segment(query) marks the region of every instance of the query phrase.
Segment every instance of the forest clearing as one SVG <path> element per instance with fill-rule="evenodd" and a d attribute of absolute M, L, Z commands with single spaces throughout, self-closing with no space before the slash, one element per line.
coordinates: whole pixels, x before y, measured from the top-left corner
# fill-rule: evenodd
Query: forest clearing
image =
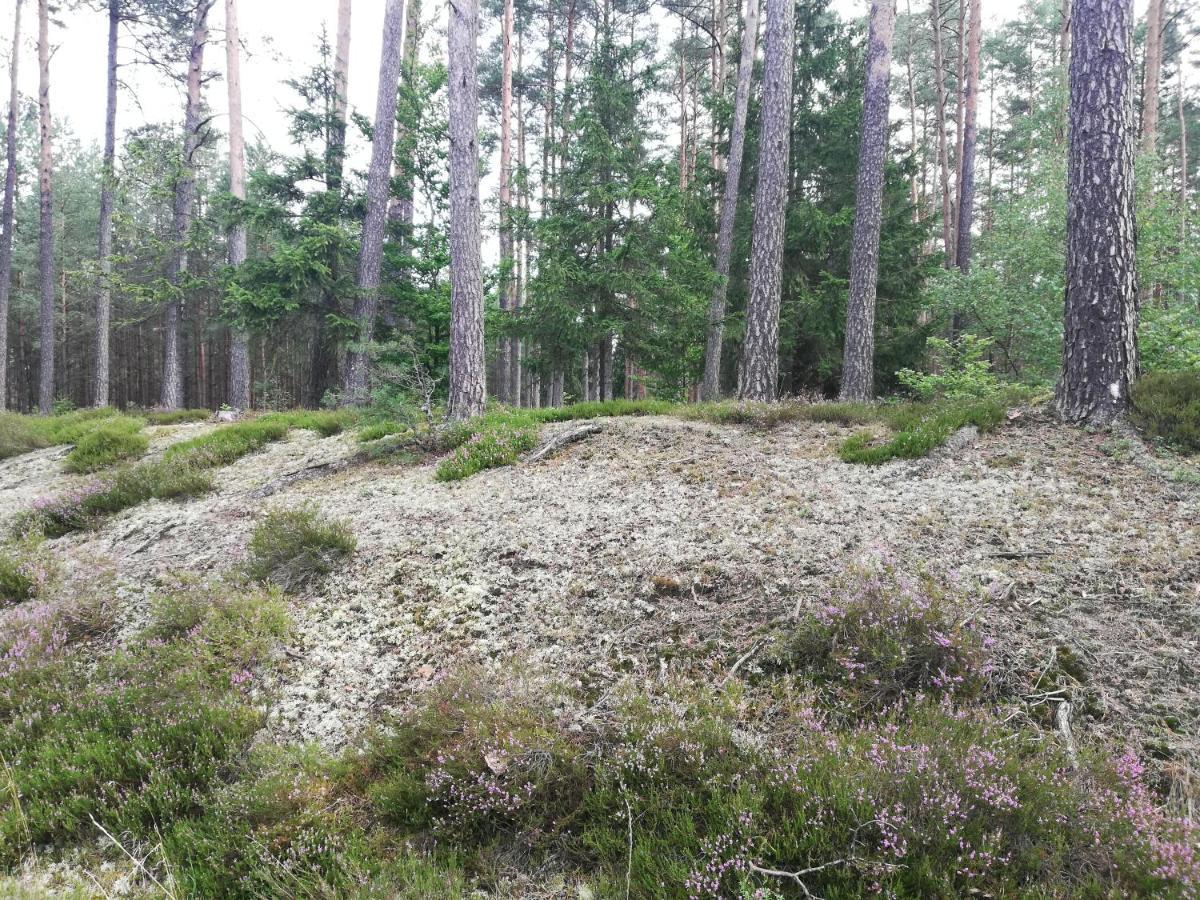
<path fill-rule="evenodd" d="M 1200 252 L 1194 148 L 1200 140 L 1196 9 L 1175 0 L 448 0 L 3 0 L 0 22 L 11 21 L 0 234 L 0 898 L 828 898 L 1200 898 Z"/>

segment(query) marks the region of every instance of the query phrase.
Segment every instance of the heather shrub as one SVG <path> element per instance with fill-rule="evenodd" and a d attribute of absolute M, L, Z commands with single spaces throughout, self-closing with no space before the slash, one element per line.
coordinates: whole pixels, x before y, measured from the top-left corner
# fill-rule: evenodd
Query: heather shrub
<path fill-rule="evenodd" d="M 52 446 L 78 443 L 81 438 L 98 428 L 127 427 L 139 430 L 143 423 L 141 419 L 125 416 L 110 407 L 66 412 L 62 414 L 49 416 L 37 416 L 0 412 L 0 460 L 5 458 Z"/>
<path fill-rule="evenodd" d="M 1200 452 L 1200 372 L 1188 372 L 1155 373 L 1144 376 L 1134 384 L 1131 393 L 1132 407 L 1130 415 L 1134 423 L 1148 435 L 1187 452 Z"/>
<path fill-rule="evenodd" d="M 31 535 L 0 545 L 0 603 L 19 603 L 45 596 L 58 575 L 58 568 L 52 556 L 44 551 L 38 538 Z"/>
<path fill-rule="evenodd" d="M 356 550 L 356 541 L 347 524 L 336 520 L 324 521 L 318 508 L 306 505 L 295 509 L 278 508 L 270 511 L 253 532 L 250 543 L 246 571 L 250 578 L 262 582 L 268 582 L 290 591 L 298 590 L 311 581 L 332 572 L 336 565 Z"/>
<path fill-rule="evenodd" d="M 208 409 L 179 409 L 175 410 L 150 410 L 139 413 L 150 426 L 166 426 L 206 421 L 212 417 L 212 412 Z"/>
<path fill-rule="evenodd" d="M 435 473 L 438 481 L 452 481 L 464 479 L 481 471 L 513 464 L 521 453 L 531 450 L 537 443 L 537 429 L 533 427 L 496 425 L 473 431 L 463 442 L 458 444 L 451 454 L 440 462 Z"/>
<path fill-rule="evenodd" d="M 137 420 L 120 418 L 112 420 L 80 437 L 78 441 L 66 458 L 65 467 L 68 471 L 78 473 L 91 473 L 144 455 L 149 445 L 149 439 L 141 433 L 142 423 Z"/>
<path fill-rule="evenodd" d="M 839 447 L 839 456 L 844 462 L 877 465 L 895 459 L 913 459 L 923 457 L 942 445 L 959 429 L 971 425 L 983 432 L 994 430 L 1004 421 L 1004 405 L 998 400 L 989 398 L 976 400 L 950 400 L 919 404 L 902 404 L 880 408 L 880 417 L 894 432 L 879 444 L 871 432 L 860 432 L 846 439 Z"/>

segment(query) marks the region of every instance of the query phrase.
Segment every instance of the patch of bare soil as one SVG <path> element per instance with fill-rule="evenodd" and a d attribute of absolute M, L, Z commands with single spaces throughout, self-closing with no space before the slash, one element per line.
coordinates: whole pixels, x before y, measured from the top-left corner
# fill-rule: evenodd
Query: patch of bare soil
<path fill-rule="evenodd" d="M 1076 700 L 1076 737 L 1098 732 L 1194 764 L 1200 752 L 1200 487 L 1163 477 L 1127 455 L 1110 455 L 1112 437 L 1058 427 L 1029 412 L 1000 431 L 935 459 L 867 467 L 842 464 L 833 452 L 846 429 L 803 422 L 763 432 L 658 417 L 602 420 L 602 430 L 545 461 L 482 473 L 462 483 L 438 484 L 432 464 L 404 468 L 377 463 L 325 467 L 326 477 L 293 476 L 355 455 L 353 439 L 300 432 L 217 473 L 218 492 L 184 504 L 154 502 L 117 516 L 96 531 L 54 542 L 83 579 L 106 559 L 115 571 L 127 628 L 142 622 L 147 596 L 177 572 L 218 572 L 237 564 L 257 518 L 270 506 L 314 502 L 329 516 L 348 520 L 360 543 L 352 563 L 293 602 L 299 631 L 281 666 L 269 736 L 276 740 L 314 740 L 333 748 L 353 739 L 374 715 L 409 702 L 437 675 L 466 661 L 502 668 L 516 661 L 600 692 L 619 677 L 681 667 L 718 678 L 772 625 L 819 601 L 832 582 L 867 553 L 885 553 L 906 571 L 929 570 L 955 582 L 998 645 L 1014 680 Z M 7 507 L 58 487 L 48 451 L 0 465 L 0 501 Z M 544 427 L 544 440 L 574 424 Z"/>

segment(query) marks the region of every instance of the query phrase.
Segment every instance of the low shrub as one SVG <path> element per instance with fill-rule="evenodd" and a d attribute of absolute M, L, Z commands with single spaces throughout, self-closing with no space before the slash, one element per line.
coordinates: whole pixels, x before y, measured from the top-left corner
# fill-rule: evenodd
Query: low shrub
<path fill-rule="evenodd" d="M 290 591 L 298 590 L 314 579 L 329 574 L 339 561 L 355 552 L 356 541 L 347 524 L 337 521 L 322 521 L 320 511 L 311 505 L 293 509 L 273 509 L 252 533 L 246 570 L 249 577 L 257 581 L 271 583 Z"/>
<path fill-rule="evenodd" d="M 993 341 L 965 333 L 954 341 L 931 336 L 927 342 L 930 372 L 919 372 L 909 369 L 902 369 L 896 373 L 898 381 L 922 401 L 938 399 L 959 400 L 983 400 L 997 398 L 1005 389 L 994 373 L 986 355 Z"/>
<path fill-rule="evenodd" d="M 537 442 L 537 429 L 528 425 L 524 427 L 498 424 L 485 426 L 469 433 L 468 437 L 456 446 L 453 452 L 438 465 L 435 476 L 440 481 L 452 481 L 464 479 L 481 471 L 513 464 L 521 453 L 533 449 Z"/>
<path fill-rule="evenodd" d="M 165 426 L 192 423 L 206 421 L 212 418 L 213 414 L 209 409 L 180 409 L 176 410 L 151 410 L 139 413 L 150 426 Z"/>
<path fill-rule="evenodd" d="M 1132 403 L 1131 420 L 1148 435 L 1186 452 L 1200 452 L 1200 371 L 1156 373 L 1145 375 L 1133 385 L 1131 396 Z"/>
<path fill-rule="evenodd" d="M 58 568 L 52 556 L 43 551 L 39 540 L 33 536 L 28 536 L 0 546 L 0 603 L 19 603 L 44 597 L 57 578 Z"/>
<path fill-rule="evenodd" d="M 174 444 L 168 448 L 163 457 L 168 461 L 185 459 L 190 465 L 203 469 L 222 467 L 260 449 L 267 444 L 281 440 L 289 433 L 290 425 L 281 418 L 265 417 L 236 423 L 219 428 L 197 437 Z"/>
<path fill-rule="evenodd" d="M 142 421 L 123 418 L 110 419 L 99 427 L 81 436 L 65 460 L 65 469 L 75 473 L 90 473 L 143 456 L 148 449 L 149 439 L 141 433 Z"/>
<path fill-rule="evenodd" d="M 860 432 L 846 439 L 839 447 L 839 456 L 844 462 L 876 465 L 896 459 L 914 459 L 923 457 L 944 444 L 959 429 L 972 424 L 982 432 L 993 430 L 1004 421 L 1005 405 L 996 400 L 948 401 L 925 404 L 905 404 L 881 408 L 880 417 L 894 432 L 880 444 L 871 432 Z"/>
<path fill-rule="evenodd" d="M 47 447 L 78 443 L 81 438 L 97 428 L 110 427 L 119 421 L 137 430 L 143 425 L 141 419 L 121 415 L 116 409 L 106 408 L 79 410 L 51 416 L 30 416 L 0 412 L 0 460 Z"/>
<path fill-rule="evenodd" d="M 412 430 L 412 426 L 389 420 L 373 422 L 361 428 L 357 432 L 357 440 L 362 443 L 367 443 L 379 440 L 386 437 L 407 432 Z"/>

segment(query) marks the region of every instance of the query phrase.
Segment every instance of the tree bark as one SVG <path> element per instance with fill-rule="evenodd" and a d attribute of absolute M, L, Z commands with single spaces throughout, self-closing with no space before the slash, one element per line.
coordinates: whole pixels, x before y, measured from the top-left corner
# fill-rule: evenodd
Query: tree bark
<path fill-rule="evenodd" d="M 710 299 L 702 399 L 715 402 L 720 396 L 720 376 L 727 294 L 745 141 L 746 121 L 749 103 L 756 48 L 760 0 L 747 0 L 738 72 L 725 183 L 721 205 L 716 254 L 717 281 Z"/>
<path fill-rule="evenodd" d="M 942 35 L 942 17 L 940 0 L 931 0 L 931 18 L 934 54 L 934 77 L 936 93 L 935 117 L 936 121 L 941 193 L 943 245 L 946 267 L 951 267 L 954 259 L 953 248 L 954 241 L 952 199 L 949 171 L 949 159 L 946 108 L 947 104 L 944 53 Z"/>
<path fill-rule="evenodd" d="M 1149 154 L 1155 152 L 1160 108 L 1159 97 L 1163 49 L 1163 0 L 1150 0 L 1147 12 L 1147 28 L 1145 58 L 1145 72 L 1143 88 L 1142 121 L 1142 151 Z"/>
<path fill-rule="evenodd" d="M 448 37 L 450 172 L 451 332 L 449 417 L 453 420 L 465 420 L 483 413 L 486 394 L 484 356 L 484 338 L 478 158 L 478 108 L 477 41 L 479 22 L 478 0 L 450 0 Z"/>
<path fill-rule="evenodd" d="M 0 214 L 2 232 L 0 236 L 0 412 L 7 408 L 8 321 L 11 289 L 14 212 L 17 172 L 17 125 L 19 100 L 18 79 L 22 0 L 16 0 L 15 6 L 12 52 L 10 63 L 10 93 L 6 129 L 6 170 L 2 210 Z"/>
<path fill-rule="evenodd" d="M 1182 65 L 1179 70 L 1178 115 L 1180 138 L 1180 182 L 1179 195 L 1180 217 L 1180 246 L 1186 246 L 1189 232 L 1188 223 L 1188 181 L 1189 173 L 1187 123 L 1185 113 L 1185 96 L 1184 75 Z"/>
<path fill-rule="evenodd" d="M 351 33 L 351 0 L 338 0 L 335 54 L 333 74 L 334 111 L 330 137 L 327 148 L 328 159 L 327 168 L 327 186 L 329 190 L 340 191 L 344 166 L 348 105 L 348 80 Z"/>
<path fill-rule="evenodd" d="M 963 138 L 958 181 L 959 187 L 959 205 L 956 219 L 957 235 L 955 249 L 957 266 L 964 275 L 970 270 L 975 183 L 975 162 L 977 138 L 977 118 L 980 71 L 980 48 L 982 24 L 981 6 L 983 0 L 970 0 L 971 6 L 966 72 L 966 80 L 963 91 L 963 100 L 965 109 Z"/>
<path fill-rule="evenodd" d="M 873 0 L 871 7 L 860 140 L 855 216 L 853 230 L 849 295 L 840 400 L 870 401 L 874 394 L 874 329 L 882 208 L 889 128 L 889 81 L 896 16 L 895 0 Z"/>
<path fill-rule="evenodd" d="M 767 0 L 759 153 L 750 267 L 750 293 L 746 315 L 746 329 L 738 382 L 738 397 L 743 400 L 770 402 L 777 399 L 779 319 L 781 295 L 782 257 L 789 169 L 794 31 L 794 5 L 791 0 Z"/>
<path fill-rule="evenodd" d="M 182 290 L 189 263 L 187 243 L 190 231 L 195 189 L 195 156 L 202 142 L 204 126 L 200 118 L 204 50 L 208 39 L 207 17 L 215 0 L 201 0 L 196 12 L 188 59 L 187 86 L 184 121 L 184 139 L 179 171 L 176 179 L 173 212 L 172 235 L 174 245 L 170 276 L 171 292 L 164 315 L 164 355 L 161 406 L 167 410 L 180 408 L 184 402 L 179 329 Z"/>
<path fill-rule="evenodd" d="M 389 207 L 389 219 L 399 226 L 401 235 L 406 244 L 412 240 L 412 230 L 414 218 L 413 183 L 410 165 L 398 158 L 395 162 L 395 172 L 400 185 L 397 197 L 393 198 Z M 411 90 L 415 88 L 417 71 L 421 23 L 421 0 L 407 0 L 403 63 L 402 68 L 402 83 Z M 409 125 L 401 124 L 397 136 L 398 145 L 407 142 Z"/>
<path fill-rule="evenodd" d="M 387 0 L 383 25 L 383 37 L 371 158 L 367 186 L 367 208 L 362 229 L 356 296 L 353 313 L 358 329 L 356 344 L 347 354 L 346 374 L 343 386 L 343 403 L 362 404 L 368 401 L 369 346 L 373 338 L 375 319 L 378 311 L 383 249 L 389 201 L 390 176 L 394 149 L 397 94 L 400 71 L 405 0 Z"/>
<path fill-rule="evenodd" d="M 512 44 L 514 11 L 513 0 L 504 0 L 502 18 L 502 63 L 500 125 L 501 134 L 499 184 L 500 300 L 502 310 L 510 314 L 515 307 L 514 255 L 511 206 L 512 174 Z M 513 381 L 512 356 L 513 351 L 512 340 L 505 334 L 500 341 L 499 377 L 497 381 L 499 400 L 504 403 L 519 403 L 520 383 Z"/>
<path fill-rule="evenodd" d="M 92 403 L 98 408 L 109 404 L 110 383 L 110 345 L 113 221 L 115 185 L 115 152 L 118 93 L 118 34 L 121 17 L 120 0 L 108 0 L 108 31 L 105 135 L 103 148 L 99 221 L 99 281 L 96 292 L 93 391 Z"/>
<path fill-rule="evenodd" d="M 244 135 L 240 70 L 240 52 L 237 13 L 237 0 L 225 0 L 226 29 L 227 79 L 229 114 L 230 174 L 230 192 L 239 203 L 246 201 L 246 181 Z M 245 410 L 251 406 L 251 394 L 248 334 L 244 329 L 236 325 L 231 329 L 227 403 L 235 410 Z M 228 262 L 235 270 L 247 260 L 247 228 L 239 216 L 229 233 Z"/>
<path fill-rule="evenodd" d="M 1106 425 L 1125 411 L 1137 366 L 1136 331 L 1138 314 L 1135 263 L 1135 243 L 1132 104 L 1133 94 L 1133 0 L 1075 0 L 1072 12 L 1073 51 L 1070 66 L 1070 113 L 1068 139 L 1067 248 L 1063 365 L 1055 399 L 1056 412 L 1066 421 Z"/>
<path fill-rule="evenodd" d="M 40 145 L 39 169 L 40 209 L 39 251 L 40 297 L 40 333 L 39 410 L 44 416 L 51 413 L 54 399 L 55 333 L 54 238 L 52 184 L 52 123 L 50 107 L 50 79 L 49 17 L 48 0 L 39 0 L 39 32 L 38 47 L 39 69 L 39 123 Z"/>

